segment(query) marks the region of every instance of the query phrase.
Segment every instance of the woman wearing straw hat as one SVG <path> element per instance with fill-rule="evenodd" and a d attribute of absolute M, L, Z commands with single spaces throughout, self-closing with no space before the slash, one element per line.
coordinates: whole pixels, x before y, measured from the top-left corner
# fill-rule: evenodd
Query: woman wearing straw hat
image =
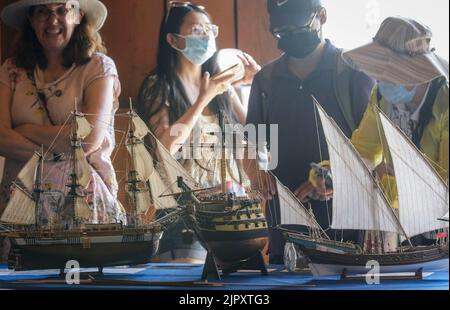
<path fill-rule="evenodd" d="M 118 106 L 118 97 L 120 93 L 120 84 L 114 62 L 104 54 L 105 49 L 98 31 L 103 25 L 107 16 L 107 8 L 99 0 L 20 0 L 4 8 L 1 14 L 2 21 L 19 31 L 20 37 L 14 54 L 0 68 L 0 155 L 6 158 L 4 177 L 0 189 L 0 214 L 2 213 L 11 191 L 11 183 L 23 166 L 42 145 L 47 149 L 51 147 L 55 138 L 60 134 L 53 149 L 54 154 L 46 162 L 48 174 L 44 176 L 44 188 L 52 192 L 51 196 L 43 198 L 45 211 L 60 216 L 64 211 L 64 197 L 67 191 L 69 165 L 65 155 L 70 149 L 69 129 L 64 125 L 74 108 L 74 103 L 77 99 L 77 109 L 85 114 L 93 129 L 92 133 L 85 139 L 83 147 L 91 168 L 92 175 L 90 183 L 83 193 L 91 207 L 93 221 L 108 223 L 125 221 L 123 210 L 116 203 L 117 184 L 110 157 L 114 143 L 113 116 Z M 52 223 L 51 215 L 44 222 Z"/>
<path fill-rule="evenodd" d="M 392 180 L 393 174 L 391 164 L 382 162 L 389 155 L 384 153 L 382 138 L 378 129 L 379 123 L 377 110 L 381 109 L 411 140 L 427 157 L 441 177 L 448 182 L 449 140 L 449 100 L 448 63 L 434 53 L 430 46 L 432 32 L 428 27 L 414 20 L 401 17 L 389 17 L 382 24 L 377 34 L 371 43 L 344 53 L 343 57 L 350 64 L 378 81 L 372 93 L 369 105 L 359 127 L 352 136 L 352 142 L 370 167 L 375 169 L 381 181 L 382 188 L 390 199 L 394 207 L 398 210 L 396 183 Z M 323 184 L 315 175 L 311 172 L 312 183 Z M 396 242 L 385 242 L 392 245 L 396 247 Z M 395 241 L 397 236 L 391 236 Z"/>

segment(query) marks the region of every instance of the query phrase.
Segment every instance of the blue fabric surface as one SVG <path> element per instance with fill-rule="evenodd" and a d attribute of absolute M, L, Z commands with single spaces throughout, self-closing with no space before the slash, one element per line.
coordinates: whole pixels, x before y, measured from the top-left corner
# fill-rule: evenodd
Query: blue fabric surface
<path fill-rule="evenodd" d="M 203 265 L 183 265 L 151 264 L 143 266 L 138 266 L 131 269 L 105 269 L 105 276 L 93 276 L 97 279 L 106 280 L 125 280 L 151 282 L 149 286 L 142 286 L 124 285 L 120 283 L 106 286 L 102 285 L 79 285 L 53 284 L 26 284 L 16 282 L 22 280 L 61 280 L 57 271 L 10 272 L 4 265 L 0 265 L 0 288 L 16 289 L 135 289 L 166 290 L 170 289 L 183 290 L 306 290 L 449 290 L 449 272 L 432 273 L 423 280 L 382 280 L 380 285 L 369 285 L 362 281 L 341 281 L 338 277 L 314 278 L 310 275 L 287 273 L 282 266 L 269 266 L 269 275 L 261 276 L 259 272 L 241 272 L 233 274 L 219 281 L 209 281 L 219 286 L 205 286 L 200 284 Z M 189 282 L 181 284 L 176 282 Z"/>

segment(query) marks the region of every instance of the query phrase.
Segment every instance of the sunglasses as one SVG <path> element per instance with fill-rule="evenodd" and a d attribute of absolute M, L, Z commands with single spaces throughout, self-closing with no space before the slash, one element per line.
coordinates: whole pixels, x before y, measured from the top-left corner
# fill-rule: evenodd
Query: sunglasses
<path fill-rule="evenodd" d="M 205 10 L 205 7 L 200 5 L 197 5 L 191 2 L 175 1 L 170 1 L 168 5 L 167 10 L 165 21 L 166 23 L 170 14 L 171 10 L 174 8 L 187 7 L 196 8 L 201 10 Z"/>
<path fill-rule="evenodd" d="M 321 11 L 316 11 L 318 12 L 315 12 L 310 21 L 305 26 L 295 27 L 290 26 L 275 28 L 272 32 L 273 35 L 278 39 L 279 39 L 286 35 L 291 34 L 305 32 L 311 31 L 312 30 L 312 26 L 314 22 L 318 16 L 320 12 Z"/>

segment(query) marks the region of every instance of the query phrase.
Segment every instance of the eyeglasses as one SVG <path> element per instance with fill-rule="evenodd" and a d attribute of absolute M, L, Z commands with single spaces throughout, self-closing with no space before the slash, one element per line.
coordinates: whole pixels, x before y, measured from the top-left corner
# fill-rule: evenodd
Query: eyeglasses
<path fill-rule="evenodd" d="M 212 24 L 197 24 L 193 25 L 191 34 L 194 35 L 200 36 L 204 36 L 204 35 L 208 36 L 211 34 L 216 38 L 218 37 L 219 31 L 219 26 Z"/>
<path fill-rule="evenodd" d="M 306 26 L 294 27 L 290 26 L 275 28 L 272 32 L 272 33 L 275 37 L 279 39 L 288 34 L 298 33 L 311 31 L 312 30 L 312 26 L 320 11 L 321 10 L 317 11 L 316 11 L 309 22 Z"/>
<path fill-rule="evenodd" d="M 53 10 L 48 8 L 47 6 L 42 5 L 36 7 L 33 12 L 33 16 L 39 21 L 45 21 L 49 19 L 53 14 L 59 19 L 65 19 L 68 13 L 73 11 L 73 8 L 65 5 L 58 6 L 57 8 Z"/>

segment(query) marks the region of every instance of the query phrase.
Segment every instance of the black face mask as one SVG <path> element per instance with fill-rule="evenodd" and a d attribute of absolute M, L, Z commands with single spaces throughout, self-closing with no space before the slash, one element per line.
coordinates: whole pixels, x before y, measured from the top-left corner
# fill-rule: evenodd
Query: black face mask
<path fill-rule="evenodd" d="M 304 58 L 313 52 L 321 42 L 321 39 L 319 35 L 319 31 L 305 31 L 307 32 L 290 33 L 283 35 L 279 40 L 278 44 L 278 48 L 283 51 L 288 55 L 295 58 Z"/>

